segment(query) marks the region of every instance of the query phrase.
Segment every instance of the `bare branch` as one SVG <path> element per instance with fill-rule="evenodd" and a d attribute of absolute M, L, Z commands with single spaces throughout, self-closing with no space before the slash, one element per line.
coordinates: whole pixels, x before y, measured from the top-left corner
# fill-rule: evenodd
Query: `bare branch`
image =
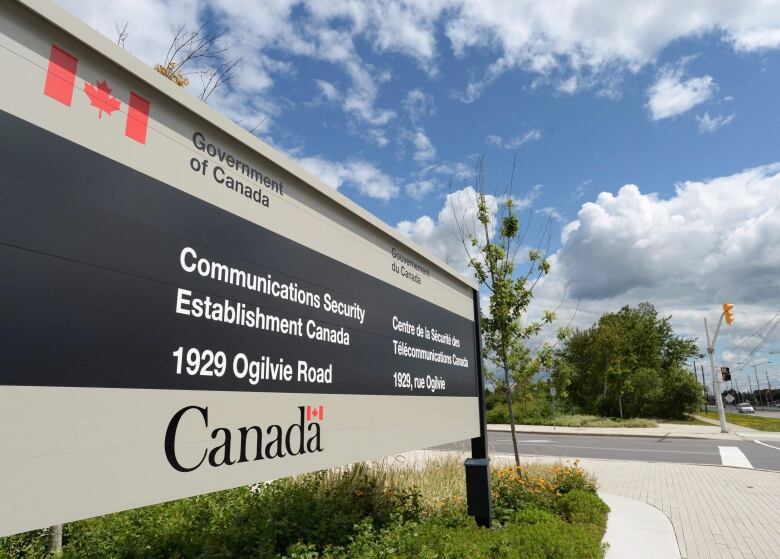
<path fill-rule="evenodd" d="M 214 91 L 227 85 L 237 77 L 240 59 L 229 57 L 229 52 L 235 43 L 225 43 L 225 38 L 229 29 L 213 30 L 206 23 L 193 31 L 189 31 L 183 23 L 177 29 L 162 63 L 155 66 L 157 71 L 178 85 L 183 86 L 189 85 L 189 76 L 198 75 L 201 81 L 200 99 L 206 101 Z"/>
<path fill-rule="evenodd" d="M 254 134 L 254 132 L 258 130 L 264 123 L 267 119 L 267 116 L 264 116 L 260 122 L 248 132 Z"/>
<path fill-rule="evenodd" d="M 120 25 L 115 19 L 114 24 L 115 24 L 116 42 L 121 48 L 126 49 L 125 43 L 129 35 L 128 27 L 129 25 L 129 21 L 126 21 L 123 26 L 120 27 Z"/>

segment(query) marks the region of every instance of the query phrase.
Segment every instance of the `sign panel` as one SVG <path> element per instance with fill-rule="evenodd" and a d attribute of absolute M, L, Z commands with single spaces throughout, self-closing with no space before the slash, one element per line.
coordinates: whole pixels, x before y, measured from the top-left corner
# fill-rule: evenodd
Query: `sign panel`
<path fill-rule="evenodd" d="M 0 536 L 50 525 L 447 442 L 479 436 L 479 419 L 473 286 L 352 203 L 50 3 L 27 1 L 0 3 L 0 128 L 0 507 Z"/>

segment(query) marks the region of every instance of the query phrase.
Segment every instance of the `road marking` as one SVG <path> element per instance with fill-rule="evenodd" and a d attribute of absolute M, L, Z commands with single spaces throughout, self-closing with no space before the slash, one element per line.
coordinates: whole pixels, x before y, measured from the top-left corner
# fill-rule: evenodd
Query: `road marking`
<path fill-rule="evenodd" d="M 542 443 L 550 443 L 554 442 L 550 440 L 545 440 L 541 439 L 537 440 L 531 439 L 533 440 L 524 440 L 518 441 L 518 444 L 523 444 Z"/>
<path fill-rule="evenodd" d="M 726 466 L 732 466 L 746 468 L 754 468 L 742 451 L 738 447 L 722 446 L 718 447 L 721 457 L 722 464 Z"/>
<path fill-rule="evenodd" d="M 757 444 L 765 446 L 776 450 L 780 450 L 780 447 L 773 446 L 758 440 L 754 440 L 753 442 L 757 443 Z"/>

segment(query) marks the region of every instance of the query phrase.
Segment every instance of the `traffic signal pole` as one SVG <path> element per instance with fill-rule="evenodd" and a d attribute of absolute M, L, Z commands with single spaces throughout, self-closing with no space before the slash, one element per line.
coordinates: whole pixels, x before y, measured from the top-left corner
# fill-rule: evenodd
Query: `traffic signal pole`
<path fill-rule="evenodd" d="M 707 342 L 707 353 L 708 351 L 712 375 L 715 400 L 718 408 L 721 431 L 723 433 L 727 433 L 725 417 L 725 413 L 720 386 L 720 380 L 716 372 L 716 368 L 715 364 L 714 355 L 715 344 L 722 325 L 724 313 L 722 312 L 714 335 L 711 341 L 707 320 L 708 319 L 704 318 L 704 323 Z"/>

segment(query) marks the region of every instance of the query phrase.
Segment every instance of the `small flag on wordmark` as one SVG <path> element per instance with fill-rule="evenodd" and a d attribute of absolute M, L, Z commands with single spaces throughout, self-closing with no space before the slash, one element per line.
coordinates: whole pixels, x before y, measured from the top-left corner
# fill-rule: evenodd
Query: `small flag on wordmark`
<path fill-rule="evenodd" d="M 306 411 L 306 420 L 310 422 L 313 418 L 318 421 L 322 421 L 324 418 L 324 406 L 323 405 L 317 407 L 311 406 L 307 406 Z"/>

